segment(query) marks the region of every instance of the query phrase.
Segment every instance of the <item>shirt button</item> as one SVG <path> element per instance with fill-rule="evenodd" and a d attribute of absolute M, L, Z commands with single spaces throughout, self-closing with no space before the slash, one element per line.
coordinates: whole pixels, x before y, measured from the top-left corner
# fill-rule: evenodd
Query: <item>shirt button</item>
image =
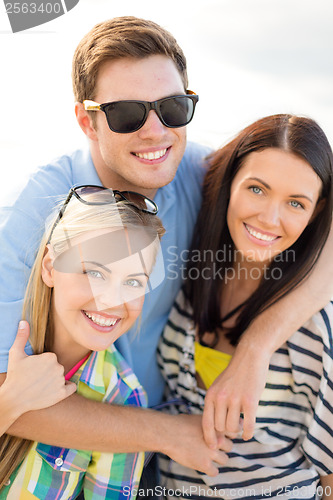
<path fill-rule="evenodd" d="M 63 460 L 62 458 L 58 458 L 55 460 L 55 464 L 60 467 L 61 466 L 63 465 Z"/>
<path fill-rule="evenodd" d="M 4 484 L 5 486 L 9 486 L 11 483 L 10 479 L 8 479 Z"/>

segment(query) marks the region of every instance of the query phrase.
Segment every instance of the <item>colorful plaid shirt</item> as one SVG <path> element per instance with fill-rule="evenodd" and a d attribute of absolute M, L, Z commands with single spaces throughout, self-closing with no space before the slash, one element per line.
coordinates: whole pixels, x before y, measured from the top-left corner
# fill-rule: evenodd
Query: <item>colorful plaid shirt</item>
<path fill-rule="evenodd" d="M 137 490 L 144 462 L 144 453 L 104 453 L 62 448 L 35 442 L 22 463 L 11 476 L 9 485 L 2 489 L 0 493 L 0 500 L 27 500 L 35 498 L 46 500 L 74 500 L 83 489 L 85 499 L 99 500 L 104 499 L 133 499 Z M 124 405 L 147 406 L 146 396 L 142 387 L 134 374 L 116 348 L 112 345 L 108 350 L 93 353 L 71 378 L 77 385 L 77 393 L 91 399 L 111 404 Z"/>

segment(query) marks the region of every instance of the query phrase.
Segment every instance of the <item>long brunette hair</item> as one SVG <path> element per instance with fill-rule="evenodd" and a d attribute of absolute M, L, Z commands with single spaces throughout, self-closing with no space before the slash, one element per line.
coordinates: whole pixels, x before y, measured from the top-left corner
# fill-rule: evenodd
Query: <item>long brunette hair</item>
<path fill-rule="evenodd" d="M 300 284 L 307 277 L 318 259 L 329 233 L 332 219 L 333 199 L 332 175 L 333 167 L 332 150 L 324 133 L 317 123 L 308 118 L 284 114 L 279 114 L 261 119 L 244 129 L 235 139 L 209 157 L 210 167 L 204 182 L 203 193 L 203 201 L 196 225 L 185 287 L 185 293 L 193 310 L 194 321 L 198 325 L 199 339 L 206 332 L 215 332 L 223 326 L 223 321 L 239 313 L 234 327 L 229 329 L 227 335 L 232 345 L 236 345 L 240 337 L 256 316 Z M 296 242 L 287 250 L 273 259 L 258 288 L 247 300 L 224 318 L 221 318 L 220 307 L 226 269 L 233 267 L 235 248 L 227 226 L 227 215 L 232 181 L 250 153 L 261 151 L 268 148 L 277 148 L 296 155 L 306 161 L 322 181 L 322 188 L 319 200 L 324 200 L 322 209 L 310 222 Z M 223 251 L 223 269 L 219 268 L 217 273 L 218 256 Z M 290 261 L 286 252 L 292 251 L 294 258 Z"/>

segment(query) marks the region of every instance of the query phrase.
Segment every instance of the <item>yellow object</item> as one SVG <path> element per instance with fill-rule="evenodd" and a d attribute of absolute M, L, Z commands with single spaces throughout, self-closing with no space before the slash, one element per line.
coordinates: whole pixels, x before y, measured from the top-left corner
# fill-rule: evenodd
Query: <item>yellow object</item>
<path fill-rule="evenodd" d="M 201 378 L 207 390 L 209 388 L 217 377 L 219 375 L 226 369 L 230 361 L 232 356 L 228 354 L 219 351 L 202 345 L 195 341 L 195 369 Z"/>

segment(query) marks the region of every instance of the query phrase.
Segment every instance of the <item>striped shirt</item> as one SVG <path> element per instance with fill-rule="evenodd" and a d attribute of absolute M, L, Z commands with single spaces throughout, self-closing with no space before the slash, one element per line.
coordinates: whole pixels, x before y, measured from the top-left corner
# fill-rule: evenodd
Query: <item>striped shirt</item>
<path fill-rule="evenodd" d="M 225 499 L 258 499 L 270 497 L 315 499 L 321 497 L 320 476 L 333 473 L 333 343 L 332 339 L 333 303 L 329 303 L 326 307 L 315 315 L 279 349 L 271 357 L 266 386 L 262 394 L 257 412 L 254 436 L 250 441 L 244 441 L 240 438 L 232 440 L 234 444 L 226 466 L 220 467 L 218 477 L 211 477 L 187 468 L 161 456 L 160 461 L 163 486 L 178 493 L 180 498 L 198 498 L 217 497 Z M 194 362 L 194 350 L 195 330 L 189 307 L 185 304 L 184 295 L 181 291 L 171 312 L 158 349 L 158 364 L 167 383 L 168 397 L 184 399 L 184 406 L 173 407 L 173 412 L 180 412 L 203 413 L 205 391 L 197 386 Z"/>
<path fill-rule="evenodd" d="M 132 493 L 137 490 L 143 467 L 144 453 L 104 453 L 62 448 L 35 442 L 22 463 L 11 476 L 9 485 L 1 490 L 0 499 L 15 500 L 26 500 L 35 498 L 49 500 L 74 500 L 83 489 L 85 499 L 99 500 L 104 499 L 131 499 L 136 496 Z M 112 345 L 105 351 L 93 352 L 85 362 L 70 379 L 77 384 L 77 393 L 94 400 L 112 404 L 123 405 L 146 406 L 146 396 L 136 377 L 116 348 Z"/>

